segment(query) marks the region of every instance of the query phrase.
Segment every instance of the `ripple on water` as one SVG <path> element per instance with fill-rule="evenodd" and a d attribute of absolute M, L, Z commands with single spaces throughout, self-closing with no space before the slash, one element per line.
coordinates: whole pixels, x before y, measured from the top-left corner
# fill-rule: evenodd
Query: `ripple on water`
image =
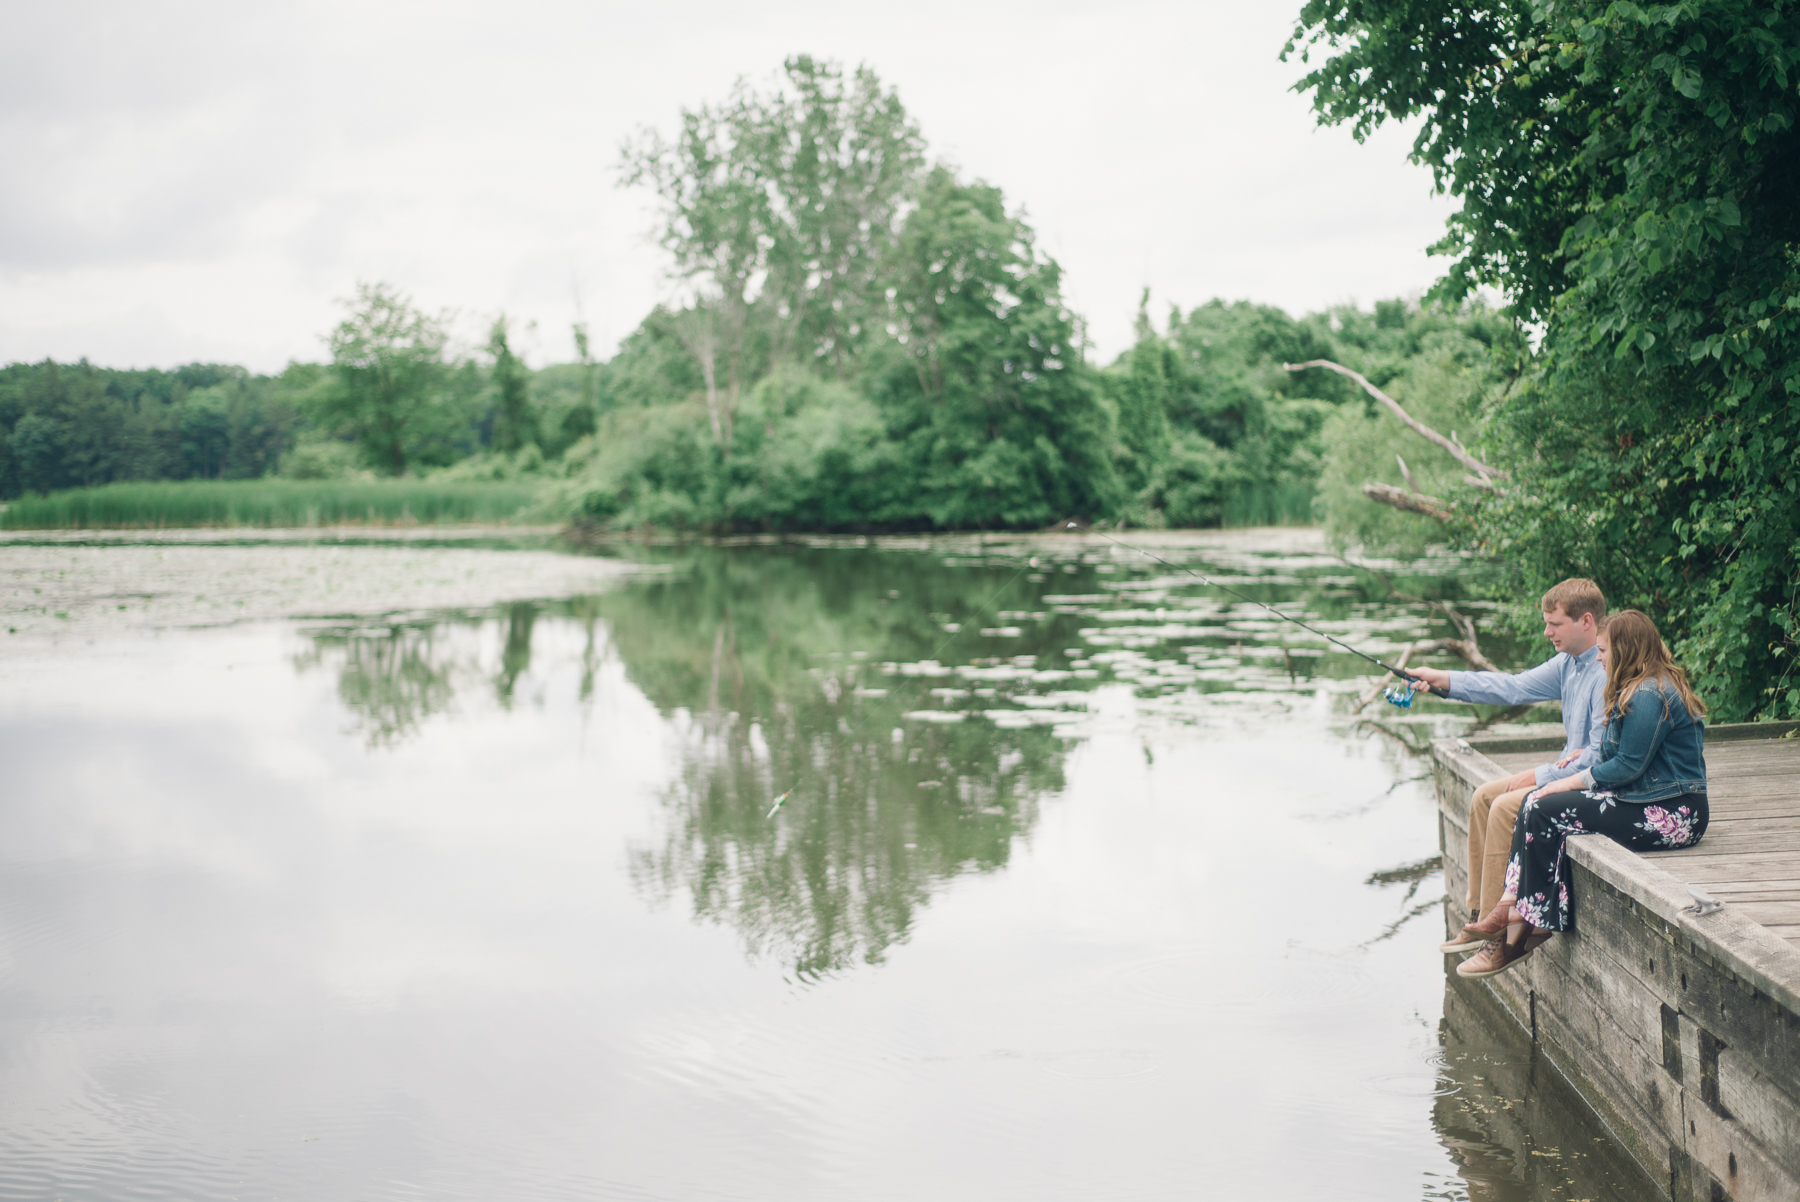
<path fill-rule="evenodd" d="M 1364 1078 L 1360 1083 L 1364 1088 L 1378 1093 L 1404 1097 L 1442 1097 L 1460 1092 L 1461 1085 L 1439 1074 L 1423 1072 L 1409 1072 L 1380 1075 Z"/>
<path fill-rule="evenodd" d="M 1304 949 L 1291 949 L 1279 960 L 1257 963 L 1254 974 L 1236 968 L 1215 948 L 1195 948 L 1130 962 L 1114 970 L 1115 987 L 1129 998 L 1156 1005 L 1201 1010 L 1253 1009 L 1261 1013 L 1312 1013 L 1361 1001 L 1372 992 L 1373 980 L 1360 964 L 1345 957 Z"/>
<path fill-rule="evenodd" d="M 1125 1080 L 1149 1076 L 1157 1071 L 1157 1054 L 1147 1050 L 1119 1049 L 1084 1049 L 1053 1053 L 1040 1053 L 1033 1057 L 1043 1071 L 1055 1076 L 1084 1080 Z"/>

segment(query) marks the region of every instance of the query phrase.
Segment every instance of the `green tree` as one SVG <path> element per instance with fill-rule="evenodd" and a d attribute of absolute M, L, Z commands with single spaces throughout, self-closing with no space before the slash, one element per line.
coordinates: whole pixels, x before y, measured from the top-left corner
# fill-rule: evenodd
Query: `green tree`
<path fill-rule="evenodd" d="M 661 206 L 659 240 L 672 256 L 674 275 L 691 289 L 691 303 L 670 312 L 671 327 L 702 371 L 713 438 L 729 458 L 738 401 L 761 365 L 787 358 L 829 364 L 841 379 L 850 371 L 859 348 L 880 331 L 885 299 L 881 276 L 907 196 L 924 163 L 924 141 L 894 92 L 864 66 L 848 76 L 835 64 L 800 55 L 786 61 L 779 85 L 762 91 L 741 80 L 724 103 L 683 112 L 680 132 L 671 139 L 649 130 L 622 148 L 623 182 L 652 188 Z"/>
<path fill-rule="evenodd" d="M 566 411 L 558 427 L 557 454 L 581 438 L 594 434 L 597 427 L 598 385 L 597 365 L 591 351 L 588 328 L 585 320 L 579 320 L 571 326 L 577 353 L 577 363 L 580 373 L 580 384 L 578 402 Z"/>
<path fill-rule="evenodd" d="M 1324 56 L 1304 81 L 1324 122 L 1352 122 L 1359 135 L 1388 120 L 1419 119 L 1414 154 L 1462 204 L 1438 250 L 1453 257 L 1446 294 L 1489 282 L 1506 290 L 1519 317 L 1543 324 L 1542 349 L 1522 383 L 1493 406 L 1483 453 L 1513 467 L 1513 482 L 1494 496 L 1466 496 L 1482 546 L 1514 565 L 1523 591 L 1571 570 L 1593 574 L 1618 601 L 1646 606 L 1663 622 L 1721 718 L 1800 714 L 1800 484 L 1793 469 L 1800 425 L 1800 141 L 1800 7 L 1789 0 L 1715 0 L 1643 5 L 1595 0 L 1310 0 L 1290 48 Z"/>
<path fill-rule="evenodd" d="M 1168 413 L 1171 399 L 1171 378 L 1178 369 L 1172 361 L 1172 350 L 1156 333 L 1147 316 L 1149 288 L 1144 289 L 1137 321 L 1137 341 L 1125 358 L 1125 370 L 1114 389 L 1119 439 L 1127 456 L 1122 475 L 1133 489 L 1143 488 L 1170 453 L 1171 435 Z"/>
<path fill-rule="evenodd" d="M 858 351 L 883 330 L 885 311 L 885 272 L 907 196 L 916 187 L 925 164 L 925 141 L 894 90 L 884 88 L 873 70 L 861 66 L 847 77 L 839 65 L 799 55 L 784 63 L 788 89 L 770 100 L 764 123 L 768 160 L 764 168 L 776 198 L 770 240 L 771 293 L 783 335 L 773 347 L 778 357 L 786 349 L 801 360 L 826 362 L 842 380 Z"/>
<path fill-rule="evenodd" d="M 462 433 L 464 413 L 457 412 L 445 353 L 448 337 L 445 318 L 424 313 L 389 284 L 359 284 L 354 298 L 344 303 L 351 313 L 327 337 L 336 387 L 320 391 L 313 399 L 314 417 L 322 425 L 356 438 L 373 465 L 391 475 L 404 475 L 413 462 L 444 459 L 446 447 Z"/>
<path fill-rule="evenodd" d="M 529 445 L 538 445 L 541 441 L 537 418 L 528 394 L 529 371 L 510 348 L 508 322 L 503 314 L 491 326 L 486 351 L 494 360 L 490 380 L 495 394 L 493 423 L 490 444 L 494 450 L 507 454 L 514 453 Z"/>
<path fill-rule="evenodd" d="M 1109 514 L 1122 495 L 1111 452 L 1116 436 L 1081 351 L 1072 315 L 1061 302 L 1059 266 L 1036 251 L 1032 229 L 1021 217 L 1007 214 L 1000 189 L 981 183 L 963 184 L 943 166 L 930 173 L 899 237 L 892 281 L 896 360 L 881 395 L 891 431 L 916 476 L 907 509 L 941 528 L 1042 526 L 1069 516 Z"/>

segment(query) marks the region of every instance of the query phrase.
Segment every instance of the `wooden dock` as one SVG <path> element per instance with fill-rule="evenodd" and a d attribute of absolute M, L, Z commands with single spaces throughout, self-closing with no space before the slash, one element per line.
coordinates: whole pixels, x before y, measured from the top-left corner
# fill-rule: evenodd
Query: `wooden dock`
<path fill-rule="evenodd" d="M 1597 834 L 1570 838 L 1576 930 L 1554 939 L 1517 968 L 1488 980 L 1486 986 L 1591 1106 L 1663 1195 L 1675 1202 L 1782 1199 L 1800 1202 L 1800 738 L 1783 738 L 1800 723 L 1709 727 L 1706 750 L 1711 818 L 1706 836 L 1691 850 L 1638 855 Z M 1554 758 L 1563 744 L 1562 728 L 1519 728 L 1472 739 L 1440 739 L 1432 747 L 1447 888 L 1446 927 L 1453 930 L 1466 919 L 1466 829 L 1469 797 L 1475 785 Z M 1726 903 L 1721 911 L 1698 915 L 1690 885 Z"/>

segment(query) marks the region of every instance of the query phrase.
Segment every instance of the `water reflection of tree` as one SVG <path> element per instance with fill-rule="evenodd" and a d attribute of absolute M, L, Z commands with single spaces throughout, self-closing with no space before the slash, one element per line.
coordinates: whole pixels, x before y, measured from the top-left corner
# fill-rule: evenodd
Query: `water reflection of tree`
<path fill-rule="evenodd" d="M 390 745 L 413 732 L 428 716 L 448 709 L 454 697 L 456 666 L 440 639 L 434 622 L 375 629 L 335 628 L 311 632 L 312 645 L 294 657 L 295 668 L 302 672 L 330 664 L 336 667 L 338 696 L 356 719 L 370 746 Z"/>
<path fill-rule="evenodd" d="M 1015 839 L 1035 825 L 1039 797 L 1062 786 L 1063 741 L 1045 728 L 1000 729 L 982 720 L 936 726 L 897 720 L 918 698 L 867 695 L 859 689 L 905 685 L 870 675 L 870 662 L 921 659 L 943 640 L 932 612 L 971 614 L 1011 572 L 951 569 L 912 557 L 840 553 L 727 553 L 705 556 L 683 578 L 602 597 L 598 602 L 629 675 L 682 732 L 682 768 L 664 798 L 671 819 L 661 839 L 635 847 L 630 865 L 637 885 L 655 897 L 686 890 L 699 916 L 736 927 L 753 954 L 776 955 L 803 978 L 882 958 L 887 948 L 903 940 L 936 886 L 958 873 L 1004 866 Z M 773 795 L 793 786 L 795 794 L 774 819 L 767 817 Z"/>
<path fill-rule="evenodd" d="M 517 680 L 530 668 L 532 637 L 540 606 L 530 602 L 516 602 L 505 607 L 507 626 L 500 673 L 496 680 L 496 694 L 503 707 L 510 708 Z"/>

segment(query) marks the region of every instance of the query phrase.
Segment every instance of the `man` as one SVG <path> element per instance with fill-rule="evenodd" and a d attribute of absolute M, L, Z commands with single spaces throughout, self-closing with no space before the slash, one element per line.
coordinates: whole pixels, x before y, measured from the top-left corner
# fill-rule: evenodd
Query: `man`
<path fill-rule="evenodd" d="M 1472 918 L 1459 934 L 1441 946 L 1445 953 L 1476 950 L 1505 931 L 1510 916 L 1497 911 L 1511 848 L 1513 829 L 1522 801 L 1532 790 L 1581 771 L 1597 761 L 1603 723 L 1605 671 L 1596 658 L 1598 629 L 1606 614 L 1606 600 L 1591 580 L 1572 578 L 1555 585 L 1543 595 L 1544 633 L 1558 653 L 1543 664 L 1518 674 L 1413 668 L 1408 672 L 1431 686 L 1448 691 L 1450 700 L 1508 706 L 1560 698 L 1567 741 L 1561 759 L 1478 787 L 1471 798 L 1468 833 L 1469 906 Z"/>

